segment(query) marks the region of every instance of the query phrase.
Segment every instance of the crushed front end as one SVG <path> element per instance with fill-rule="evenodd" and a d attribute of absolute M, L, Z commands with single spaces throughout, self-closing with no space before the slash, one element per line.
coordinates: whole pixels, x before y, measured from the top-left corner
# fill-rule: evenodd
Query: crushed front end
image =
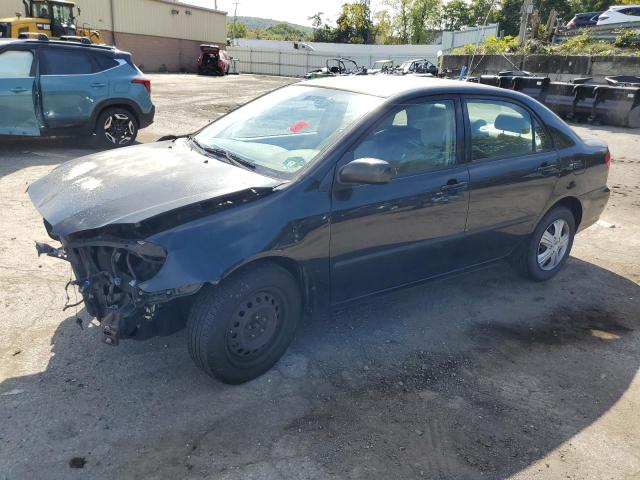
<path fill-rule="evenodd" d="M 172 290 L 156 293 L 148 293 L 139 288 L 139 284 L 154 277 L 161 269 L 166 259 L 167 253 L 162 247 L 141 239 L 121 239 L 105 235 L 92 235 L 85 238 L 61 238 L 62 247 L 57 248 L 37 242 L 36 246 L 39 255 L 44 254 L 69 261 L 76 279 L 70 283 L 77 286 L 82 296 L 87 312 L 101 323 L 104 342 L 110 345 L 117 345 L 121 339 L 134 336 L 147 338 L 154 335 L 148 333 L 159 312 L 161 306 L 177 298 L 194 293 L 199 287 Z"/>

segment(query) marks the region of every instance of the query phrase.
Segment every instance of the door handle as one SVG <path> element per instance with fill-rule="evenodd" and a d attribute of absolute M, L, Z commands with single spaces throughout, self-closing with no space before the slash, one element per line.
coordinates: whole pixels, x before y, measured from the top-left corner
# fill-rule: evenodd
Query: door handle
<path fill-rule="evenodd" d="M 97 88 L 104 87 L 107 85 L 104 83 L 93 83 L 92 82 L 91 87 Z"/>
<path fill-rule="evenodd" d="M 464 181 L 459 181 L 455 179 L 451 179 L 446 184 L 441 187 L 441 191 L 446 192 L 458 191 L 466 188 L 468 184 L 468 182 Z"/>
<path fill-rule="evenodd" d="M 26 88 L 20 87 L 16 87 L 10 90 L 10 91 L 17 94 L 20 93 L 22 93 L 28 91 L 28 89 Z"/>
<path fill-rule="evenodd" d="M 537 169 L 537 172 L 543 175 L 548 175 L 555 174 L 559 172 L 559 169 L 557 165 L 553 164 L 548 164 L 547 162 L 543 162 Z"/>

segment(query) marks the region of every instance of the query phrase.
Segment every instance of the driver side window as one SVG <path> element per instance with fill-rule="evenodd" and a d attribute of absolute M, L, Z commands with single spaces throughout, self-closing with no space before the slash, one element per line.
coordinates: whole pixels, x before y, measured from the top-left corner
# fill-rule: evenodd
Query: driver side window
<path fill-rule="evenodd" d="M 456 161 L 456 121 L 454 100 L 439 100 L 401 106 L 385 117 L 354 150 L 354 159 L 363 158 L 374 158 L 387 161 L 391 164 L 394 177 L 399 177 L 417 174 L 440 169 L 454 165 Z"/>

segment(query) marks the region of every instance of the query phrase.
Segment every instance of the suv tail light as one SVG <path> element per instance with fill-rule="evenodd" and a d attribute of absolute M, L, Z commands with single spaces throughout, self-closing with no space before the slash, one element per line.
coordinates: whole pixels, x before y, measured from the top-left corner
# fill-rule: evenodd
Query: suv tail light
<path fill-rule="evenodd" d="M 604 157 L 604 162 L 608 169 L 610 167 L 611 163 L 612 160 L 611 155 L 609 150 L 608 149 Z"/>
<path fill-rule="evenodd" d="M 132 81 L 133 84 L 142 84 L 150 94 L 151 92 L 151 83 L 150 79 L 143 77 L 139 78 L 134 78 Z"/>

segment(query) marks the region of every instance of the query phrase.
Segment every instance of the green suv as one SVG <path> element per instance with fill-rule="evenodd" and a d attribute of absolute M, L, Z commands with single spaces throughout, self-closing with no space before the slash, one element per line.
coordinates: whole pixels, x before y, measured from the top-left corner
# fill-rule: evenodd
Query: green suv
<path fill-rule="evenodd" d="M 151 125 L 156 110 L 151 99 L 151 83 L 133 63 L 130 54 L 109 46 L 102 46 L 64 41 L 9 39 L 0 41 L 0 135 L 19 136 L 63 136 L 94 135 L 99 143 L 106 147 L 123 147 L 134 143 L 139 129 Z"/>

